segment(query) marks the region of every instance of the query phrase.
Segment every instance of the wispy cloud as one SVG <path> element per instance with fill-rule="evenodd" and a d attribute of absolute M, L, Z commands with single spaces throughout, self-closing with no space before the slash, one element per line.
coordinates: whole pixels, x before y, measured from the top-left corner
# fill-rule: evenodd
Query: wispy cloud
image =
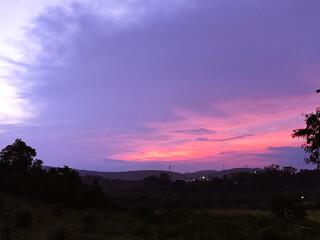
<path fill-rule="evenodd" d="M 180 130 L 171 131 L 170 133 L 178 133 L 190 135 L 207 135 L 216 133 L 216 131 L 204 128 L 200 128 L 196 129 Z"/>
<path fill-rule="evenodd" d="M 210 142 L 224 142 L 232 140 L 241 139 L 248 137 L 253 136 L 253 134 L 244 134 L 246 135 L 242 135 L 233 137 L 225 138 L 217 139 L 201 138 L 197 138 L 197 141 Z"/>

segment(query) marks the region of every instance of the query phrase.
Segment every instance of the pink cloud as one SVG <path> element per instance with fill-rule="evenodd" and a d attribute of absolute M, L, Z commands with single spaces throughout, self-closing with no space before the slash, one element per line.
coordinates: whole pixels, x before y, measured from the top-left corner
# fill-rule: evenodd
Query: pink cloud
<path fill-rule="evenodd" d="M 202 114 L 190 110 L 182 109 L 176 109 L 175 114 L 182 120 L 171 121 L 158 123 L 153 121 L 144 125 L 154 130 L 148 133 L 138 136 L 134 133 L 135 139 L 132 139 L 128 136 L 120 139 L 125 141 L 124 145 L 133 150 L 131 153 L 109 155 L 108 157 L 129 160 L 127 161 L 137 160 L 146 161 L 167 160 L 201 159 L 207 156 L 213 156 L 213 162 L 222 157 L 218 153 L 231 151 L 268 153 L 267 147 L 296 146 L 300 146 L 303 141 L 291 138 L 292 130 L 303 125 L 303 119 L 301 113 L 310 111 L 317 106 L 318 100 L 317 96 L 306 96 L 261 100 L 245 99 L 240 99 L 212 104 L 212 113 L 208 114 Z M 215 115 L 215 109 L 218 109 L 219 115 Z M 161 138 L 158 136 L 169 136 L 166 138 Z M 153 142 L 148 140 L 154 138 Z"/>

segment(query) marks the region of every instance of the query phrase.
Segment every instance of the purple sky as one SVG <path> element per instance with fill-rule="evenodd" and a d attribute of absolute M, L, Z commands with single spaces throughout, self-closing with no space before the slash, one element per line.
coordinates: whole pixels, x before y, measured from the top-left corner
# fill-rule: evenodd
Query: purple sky
<path fill-rule="evenodd" d="M 75 168 L 109 171 L 121 171 L 143 169 L 167 169 L 170 163 L 172 170 L 181 172 L 205 169 L 221 169 L 224 163 L 227 168 L 238 167 L 261 167 L 275 163 L 284 166 L 292 165 L 299 168 L 311 167 L 303 163 L 304 153 L 299 147 L 304 140 L 291 139 L 292 130 L 304 125 L 302 113 L 314 111 L 320 102 L 320 95 L 314 92 L 320 87 L 320 14 L 320 2 L 316 0 L 263 0 L 259 1 L 245 0 L 170 0 L 140 0 L 54 1 L 49 4 L 41 0 L 33 0 L 29 3 L 36 9 L 33 14 L 30 5 L 16 7 L 20 17 L 12 17 L 15 13 L 14 3 L 0 3 L 0 8 L 10 10 L 0 21 L 10 17 L 16 21 L 2 27 L 16 29 L 17 33 L 7 30 L 0 36 L 0 148 L 10 144 L 17 138 L 21 138 L 29 145 L 37 149 L 38 156 L 46 165 L 57 166 L 68 165 Z"/>

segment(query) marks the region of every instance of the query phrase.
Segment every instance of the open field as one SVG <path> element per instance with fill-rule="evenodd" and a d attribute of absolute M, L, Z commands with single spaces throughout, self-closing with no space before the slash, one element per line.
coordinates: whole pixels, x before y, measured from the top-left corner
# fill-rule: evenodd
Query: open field
<path fill-rule="evenodd" d="M 308 211 L 309 217 L 301 221 L 285 221 L 274 217 L 268 211 L 235 209 L 224 210 L 220 209 L 210 210 L 180 209 L 170 209 L 154 210 L 145 208 L 141 205 L 129 205 L 116 209 L 107 206 L 95 209 L 77 209 L 67 208 L 60 205 L 46 203 L 27 198 L 18 197 L 14 195 L 2 194 L 1 199 L 1 239 L 26 239 L 46 239 L 50 240 L 77 239 L 88 239 L 96 240 L 109 239 L 113 240 L 148 239 L 270 239 L 316 239 L 320 232 L 320 211 Z"/>

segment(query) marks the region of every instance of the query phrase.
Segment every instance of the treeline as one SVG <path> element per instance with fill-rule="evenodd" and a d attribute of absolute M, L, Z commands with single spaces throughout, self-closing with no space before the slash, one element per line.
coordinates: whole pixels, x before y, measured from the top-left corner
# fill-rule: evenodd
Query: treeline
<path fill-rule="evenodd" d="M 66 166 L 61 168 L 42 169 L 42 160 L 34 159 L 37 153 L 18 138 L 13 144 L 9 145 L 0 152 L 0 193 L 8 193 L 0 197 L 0 239 L 6 240 L 17 239 L 46 239 L 50 240 L 85 239 L 141 239 L 288 239 L 315 239 L 319 234 L 319 223 L 307 218 L 306 208 L 316 208 L 319 195 L 320 170 L 303 170 L 299 172 L 289 167 L 280 170 L 279 166 L 273 165 L 260 172 L 226 175 L 222 178 L 213 178 L 209 181 L 199 181 L 187 182 L 180 180 L 171 182 L 170 175 L 163 173 L 158 177 L 152 176 L 138 182 L 110 180 L 94 176 L 79 177 L 79 173 Z M 272 215 L 265 211 L 262 215 L 250 213 L 251 209 L 262 209 L 270 211 Z M 250 209 L 247 213 L 239 213 L 232 208 Z M 230 213 L 219 209 L 231 209 Z M 41 200 L 40 207 L 37 200 Z M 28 198 L 29 204 L 25 203 Z"/>
<path fill-rule="evenodd" d="M 163 209 L 184 207 L 191 208 L 248 208 L 267 209 L 275 197 L 283 197 L 294 203 L 302 203 L 309 208 L 320 208 L 320 170 L 301 170 L 297 172 L 296 168 L 288 167 L 281 169 L 276 165 L 271 165 L 264 170 L 252 173 L 244 172 L 226 175 L 221 178 L 213 178 L 209 181 L 196 180 L 191 182 L 187 182 L 183 180 L 171 181 L 169 175 L 163 172 L 159 177 L 153 176 L 147 177 L 141 182 L 110 180 L 95 176 L 88 176 L 80 178 L 78 172 L 66 166 L 62 168 L 51 168 L 47 170 L 43 169 L 41 160 L 35 159 L 36 151 L 24 143 L 21 139 L 17 139 L 13 144 L 9 145 L 0 152 L 0 191 L 18 194 L 50 202 L 59 203 L 76 208 L 81 208 L 93 206 L 103 206 L 108 205 L 113 206 L 128 205 L 142 205 L 146 208 Z"/>
<path fill-rule="evenodd" d="M 279 165 L 271 165 L 262 171 L 258 171 L 253 173 L 243 172 L 226 175 L 221 178 L 209 178 L 211 181 L 205 181 L 197 180 L 188 182 L 183 180 L 171 181 L 169 175 L 164 173 L 159 177 L 153 176 L 147 177 L 143 182 L 133 181 L 110 180 L 95 176 L 90 176 L 82 177 L 83 181 L 92 184 L 96 179 L 104 192 L 110 196 L 125 199 L 132 202 L 142 201 L 158 208 L 182 207 L 203 208 L 252 208 L 267 209 L 273 199 L 280 196 L 290 200 L 292 202 L 302 202 L 309 208 L 320 208 L 320 170 L 301 170 L 298 172 L 294 167 L 287 167 L 280 169 Z"/>
<path fill-rule="evenodd" d="M 60 168 L 53 168 L 46 170 L 42 168 L 42 161 L 38 159 L 33 159 L 36 155 L 36 151 L 24 143 L 21 139 L 17 139 L 12 145 L 9 145 L 0 152 L 0 192 L 11 193 L 38 199 L 49 202 L 62 204 L 74 208 L 82 208 L 103 205 L 109 200 L 103 193 L 97 182 L 89 185 L 83 183 L 77 171 L 71 169 L 67 166 Z"/>
<path fill-rule="evenodd" d="M 0 190 L 7 193 L 12 193 L 47 201 L 54 203 L 60 203 L 71 207 L 80 208 L 101 205 L 105 199 L 99 186 L 83 184 L 77 172 L 65 166 L 64 168 L 51 169 L 48 171 L 44 170 L 25 172 L 16 172 L 14 173 L 6 171 L 4 168 L 0 168 Z"/>

